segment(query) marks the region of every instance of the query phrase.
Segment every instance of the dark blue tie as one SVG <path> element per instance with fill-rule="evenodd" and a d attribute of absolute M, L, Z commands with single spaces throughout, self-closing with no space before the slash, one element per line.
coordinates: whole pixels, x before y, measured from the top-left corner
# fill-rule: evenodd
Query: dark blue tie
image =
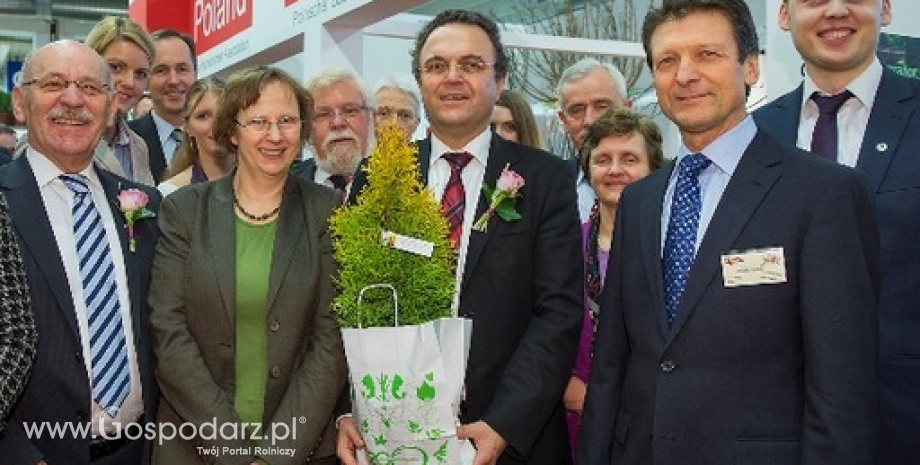
<path fill-rule="evenodd" d="M 845 102 L 854 95 L 848 90 L 839 94 L 827 97 L 819 95 L 816 91 L 811 97 L 816 104 L 819 110 L 819 115 L 812 135 L 811 152 L 833 161 L 837 161 L 838 141 L 837 114 Z"/>
<path fill-rule="evenodd" d="M 698 175 L 712 163 L 704 154 L 697 153 L 685 157 L 680 161 L 678 175 L 671 205 L 670 217 L 665 240 L 663 258 L 665 301 L 668 323 L 671 324 L 675 318 L 690 268 L 695 256 L 695 247 L 701 211 L 701 196 Z"/>
<path fill-rule="evenodd" d="M 129 392 L 129 373 L 125 335 L 121 315 L 114 269 L 109 245 L 99 213 L 95 206 L 85 177 L 78 174 L 66 174 L 59 177 L 75 194 L 72 209 L 74 235 L 87 308 L 92 364 L 92 389 L 94 401 L 114 418 Z"/>

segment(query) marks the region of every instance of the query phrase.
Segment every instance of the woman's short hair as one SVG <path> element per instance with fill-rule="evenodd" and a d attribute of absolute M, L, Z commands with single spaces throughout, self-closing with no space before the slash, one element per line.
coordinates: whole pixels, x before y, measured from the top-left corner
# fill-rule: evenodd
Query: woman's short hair
<path fill-rule="evenodd" d="M 607 137 L 613 137 L 630 136 L 634 134 L 641 135 L 645 143 L 650 170 L 653 171 L 663 166 L 664 160 L 662 145 L 663 141 L 660 129 L 656 123 L 649 117 L 627 107 L 614 107 L 607 111 L 590 126 L 582 146 L 580 154 L 580 165 L 586 177 L 590 177 L 590 157 L 595 148 Z"/>
<path fill-rule="evenodd" d="M 213 132 L 215 140 L 222 148 L 232 153 L 237 153 L 237 147 L 233 144 L 232 139 L 239 129 L 237 119 L 239 112 L 248 108 L 258 101 L 262 92 L 269 83 L 279 82 L 287 87 L 296 98 L 301 120 L 301 146 L 306 142 L 309 136 L 313 113 L 313 99 L 309 92 L 297 81 L 284 71 L 275 67 L 259 66 L 236 71 L 228 77 L 225 91 L 218 108 L 213 125 Z"/>

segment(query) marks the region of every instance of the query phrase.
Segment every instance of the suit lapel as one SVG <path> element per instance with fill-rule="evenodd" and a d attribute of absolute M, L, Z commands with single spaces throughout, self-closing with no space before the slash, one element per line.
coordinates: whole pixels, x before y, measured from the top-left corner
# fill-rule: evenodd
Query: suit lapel
<path fill-rule="evenodd" d="M 773 134 L 775 139 L 786 142 L 790 145 L 795 146 L 798 138 L 798 129 L 801 113 L 801 108 L 803 89 L 801 84 L 797 89 L 777 99 L 775 103 L 777 110 L 765 114 L 765 121 L 759 124 L 775 129 L 769 133 Z"/>
<path fill-rule="evenodd" d="M 295 259 L 295 253 L 307 230 L 306 219 L 306 209 L 309 203 L 303 196 L 296 179 L 289 175 L 285 184 L 282 202 L 282 208 L 279 215 L 272 257 L 267 304 L 269 312 L 273 307 L 282 283 L 285 281 L 285 276 Z M 313 252 L 308 250 L 306 256 L 313 256 Z M 306 285 L 305 281 L 300 284 Z"/>
<path fill-rule="evenodd" d="M 120 209 L 120 204 L 117 198 L 122 189 L 120 181 L 109 173 L 97 167 L 95 169 L 103 188 L 107 202 L 106 208 L 110 211 L 116 227 L 116 232 L 119 240 L 129 288 L 129 294 L 132 310 L 141 308 L 142 303 L 138 301 L 140 294 L 140 275 L 137 261 L 136 252 L 131 252 L 129 243 L 125 218 Z M 100 210 L 104 207 L 99 205 Z"/>
<path fill-rule="evenodd" d="M 73 301 L 60 253 L 53 253 L 59 250 L 34 176 L 25 156 L 21 156 L 8 164 L 0 173 L 0 187 L 5 190 L 13 226 L 23 246 L 23 255 L 27 254 L 34 260 L 57 301 L 59 310 L 76 337 L 80 338 Z"/>
<path fill-rule="evenodd" d="M 759 131 L 744 154 L 721 198 L 704 236 L 689 274 L 676 319 L 669 335 L 668 344 L 672 340 L 692 313 L 703 294 L 719 273 L 722 253 L 732 250 L 736 239 L 781 174 L 779 150 Z"/>
<path fill-rule="evenodd" d="M 502 171 L 506 165 L 511 164 L 510 169 L 514 169 L 514 165 L 518 160 L 518 155 L 511 145 L 498 136 L 493 134 L 490 145 L 489 153 L 482 184 L 494 187 Z M 502 221 L 496 217 L 490 220 L 490 226 L 485 233 L 471 230 L 469 237 L 469 243 L 467 247 L 463 278 L 461 282 L 461 289 L 465 286 L 474 271 L 486 245 L 501 228 L 498 223 Z M 490 200 L 480 193 L 479 199 L 473 221 L 479 218 L 488 209 Z M 528 189 L 526 183 L 520 201 L 525 201 Z"/>
<path fill-rule="evenodd" d="M 236 267 L 235 260 L 235 222 L 236 218 L 233 210 L 232 175 L 226 176 L 215 182 L 214 197 L 208 203 L 208 227 L 211 232 L 209 248 L 213 263 L 214 274 L 228 316 L 233 322 L 236 297 L 235 292 Z"/>
<path fill-rule="evenodd" d="M 655 307 L 656 315 L 662 335 L 668 334 L 669 330 L 666 316 L 663 286 L 663 272 L 661 260 L 661 225 L 663 209 L 663 200 L 670 176 L 675 164 L 673 160 L 668 166 L 649 176 L 646 182 L 650 184 L 649 190 L 654 194 L 643 197 L 640 202 L 639 222 L 641 251 L 646 268 L 646 278 L 650 285 L 652 293 L 652 301 L 656 303 Z"/>
<path fill-rule="evenodd" d="M 877 192 L 884 178 L 894 154 L 898 152 L 898 145 L 902 138 L 915 107 L 918 96 L 914 95 L 910 85 L 904 80 L 896 78 L 887 68 L 883 73 L 858 157 L 857 168 L 866 174 L 872 192 Z"/>

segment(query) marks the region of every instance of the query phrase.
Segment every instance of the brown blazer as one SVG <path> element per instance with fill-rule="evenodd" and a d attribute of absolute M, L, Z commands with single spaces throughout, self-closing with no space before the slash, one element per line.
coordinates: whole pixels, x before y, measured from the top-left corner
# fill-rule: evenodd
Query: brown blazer
<path fill-rule="evenodd" d="M 217 463 L 246 463 L 246 456 L 222 454 L 223 447 L 246 448 L 254 455 L 253 447 L 296 448 L 296 456 L 260 455 L 274 465 L 299 463 L 334 458 L 333 409 L 338 395 L 344 387 L 347 371 L 339 329 L 329 306 L 335 293 L 332 278 L 336 272 L 327 219 L 340 200 L 332 190 L 289 175 L 284 189 L 273 250 L 268 303 L 268 373 L 263 424 L 280 423 L 296 426 L 296 439 L 272 439 L 226 438 L 183 440 L 179 438 L 154 446 L 154 463 L 168 464 Z M 210 183 L 190 186 L 171 194 L 160 209 L 159 224 L 162 236 L 156 251 L 149 302 L 151 307 L 150 321 L 158 363 L 156 374 L 162 394 L 157 423 L 223 424 L 240 422 L 233 405 L 234 391 L 235 223 L 231 175 Z M 220 455 L 200 455 L 198 448 L 217 448 Z"/>

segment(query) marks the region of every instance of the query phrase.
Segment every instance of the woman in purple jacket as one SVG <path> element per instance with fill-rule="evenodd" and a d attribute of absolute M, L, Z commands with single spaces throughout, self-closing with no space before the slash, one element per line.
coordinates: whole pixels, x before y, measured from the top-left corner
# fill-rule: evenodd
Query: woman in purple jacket
<path fill-rule="evenodd" d="M 659 128 L 652 119 L 627 108 L 613 108 L 592 124 L 585 138 L 580 154 L 580 166 L 597 196 L 587 221 L 582 224 L 582 233 L 586 280 L 585 285 L 586 307 L 578 354 L 572 376 L 565 392 L 564 399 L 573 453 L 578 442 L 578 436 L 591 362 L 595 327 L 600 309 L 596 303 L 603 287 L 607 268 L 607 261 L 612 241 L 617 207 L 621 193 L 626 186 L 641 179 L 663 164 L 662 137 Z"/>

